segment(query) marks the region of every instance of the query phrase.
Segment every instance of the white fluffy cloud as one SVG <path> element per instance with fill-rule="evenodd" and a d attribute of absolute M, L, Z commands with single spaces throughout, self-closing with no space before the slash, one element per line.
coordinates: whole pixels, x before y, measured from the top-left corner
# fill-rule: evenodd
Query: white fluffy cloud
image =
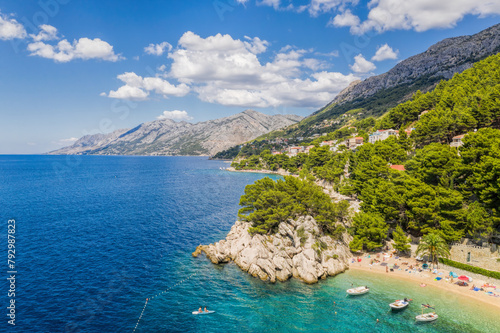
<path fill-rule="evenodd" d="M 389 59 L 397 59 L 399 50 L 394 51 L 387 43 L 377 48 L 377 50 L 375 54 L 371 59 L 373 61 L 381 61 Z"/>
<path fill-rule="evenodd" d="M 49 25 L 41 25 L 39 35 L 30 35 L 34 42 L 29 43 L 27 48 L 31 56 L 39 56 L 45 58 L 52 59 L 57 62 L 68 62 L 75 59 L 81 59 L 85 60 L 92 59 L 98 59 L 115 62 L 124 58 L 119 54 L 115 54 L 112 45 L 98 38 L 90 39 L 85 37 L 75 40 L 71 43 L 65 39 L 60 41 L 54 45 L 42 42 L 57 39 L 57 29 Z"/>
<path fill-rule="evenodd" d="M 366 73 L 374 70 L 376 67 L 373 63 L 365 59 L 362 55 L 363 54 L 358 54 L 358 55 L 354 57 L 355 62 L 352 66 L 351 64 L 350 67 L 354 72 L 359 73 Z"/>
<path fill-rule="evenodd" d="M 159 44 L 148 44 L 150 45 L 146 47 L 145 46 L 144 51 L 148 54 L 159 56 L 162 55 L 165 51 L 169 52 L 172 48 L 172 46 L 170 43 L 166 42 L 163 42 Z"/>
<path fill-rule="evenodd" d="M 36 42 L 43 41 L 56 40 L 60 38 L 57 35 L 57 29 L 54 27 L 49 25 L 43 24 L 39 26 L 40 30 L 38 34 L 37 35 L 31 34 L 30 33 L 30 37 Z"/>
<path fill-rule="evenodd" d="M 403 29 L 407 30 L 412 29 L 416 31 L 424 31 L 435 28 L 448 28 L 452 27 L 466 15 L 477 15 L 481 17 L 492 14 L 500 14 L 500 2 L 488 0 L 443 0 L 439 1 L 427 0 L 399 1 L 401 0 L 373 0 L 368 4 L 369 12 L 367 20 L 359 24 L 355 24 L 351 25 L 351 32 L 355 34 L 362 34 L 368 31 L 373 30 L 380 32 L 391 30 Z"/>
<path fill-rule="evenodd" d="M 328 23 L 329 26 L 341 27 L 352 26 L 357 26 L 360 24 L 360 20 L 358 16 L 352 14 L 351 10 L 346 10 L 344 13 L 336 15 L 335 17 L 331 19 Z"/>
<path fill-rule="evenodd" d="M 108 97 L 141 100 L 147 99 L 151 92 L 165 96 L 182 96 L 193 90 L 201 100 L 224 105 L 250 107 L 264 107 L 284 105 L 295 106 L 319 106 L 329 101 L 342 89 L 357 78 L 353 74 L 347 75 L 326 72 L 314 73 L 308 76 L 304 74 L 304 69 L 317 70 L 324 68 L 324 64 L 317 59 L 304 57 L 309 51 L 288 47 L 283 49 L 269 62 L 262 64 L 257 56 L 266 51 L 269 43 L 256 37 L 247 37 L 243 40 L 234 39 L 229 35 L 219 34 L 205 38 L 187 31 L 179 40 L 177 49 L 168 55 L 173 60 L 169 71 L 162 65 L 162 76 L 177 80 L 181 83 L 176 86 L 158 77 L 152 78 L 142 78 L 134 73 L 125 73 L 117 77 L 126 84 L 115 91 L 109 91 Z M 169 87 L 161 90 L 160 85 Z"/>
<path fill-rule="evenodd" d="M 127 72 L 116 77 L 126 84 L 122 86 L 115 91 L 111 91 L 107 94 L 103 93 L 100 95 L 112 98 L 134 100 L 146 100 L 151 92 L 153 92 L 164 97 L 173 96 L 177 96 L 179 97 L 184 96 L 188 93 L 190 89 L 186 84 L 182 83 L 176 86 L 161 78 L 157 77 L 142 77 L 132 72 Z"/>
<path fill-rule="evenodd" d="M 187 31 L 180 39 L 178 43 L 179 48 L 172 52 L 169 56 L 173 61 L 171 68 L 171 75 L 183 82 L 198 82 L 221 81 L 245 82 L 255 83 L 262 80 L 261 66 L 256 54 L 262 52 L 267 42 L 261 40 L 257 38 L 255 43 L 238 40 L 233 39 L 230 35 L 224 35 L 218 34 L 214 36 L 210 36 L 204 39 L 194 33 Z"/>
<path fill-rule="evenodd" d="M 271 6 L 275 9 L 279 9 L 280 8 L 281 0 L 261 0 L 256 2 L 258 3 L 256 4 L 263 5 Z M 245 0 L 243 3 L 246 2 Z M 239 2 L 241 2 L 240 0 Z"/>
<path fill-rule="evenodd" d="M 193 119 L 193 117 L 189 116 L 187 112 L 183 110 L 174 110 L 172 111 L 165 111 L 159 116 L 156 118 L 161 120 L 164 119 L 178 120 L 181 121 L 183 120 L 188 121 Z"/>
<path fill-rule="evenodd" d="M 114 91 L 109 91 L 108 97 L 141 100 L 147 99 L 153 93 L 168 96 L 182 96 L 191 91 L 195 92 L 200 100 L 228 106 L 249 107 L 276 107 L 281 105 L 307 107 L 318 107 L 330 101 L 341 90 L 359 78 L 353 74 L 346 75 L 339 73 L 324 71 L 326 65 L 319 60 L 308 56 L 313 50 L 302 50 L 291 46 L 283 48 L 267 62 L 261 62 L 259 55 L 267 51 L 269 43 L 257 37 L 246 37 L 242 40 L 233 38 L 229 35 L 219 34 L 203 38 L 196 34 L 188 31 L 179 39 L 177 47 L 167 56 L 173 61 L 170 68 L 161 65 L 161 74 L 154 78 L 143 78 L 133 73 L 125 73 L 117 77 L 126 84 Z M 161 78 L 166 78 L 180 82 L 177 86 Z M 160 89 L 159 85 L 163 85 L 169 89 Z"/>
<path fill-rule="evenodd" d="M 359 35 L 371 30 L 380 32 L 401 29 L 421 31 L 437 28 L 450 28 L 467 15 L 475 15 L 481 17 L 494 14 L 500 14 L 500 1 L 496 0 L 414 0 L 410 1 L 396 0 L 373 0 L 369 1 L 349 0 L 304 0 L 302 5 L 294 5 L 292 1 L 270 0 L 256 0 L 257 4 L 271 6 L 277 10 L 292 10 L 300 13 L 306 11 L 312 16 L 317 16 L 324 13 L 332 13 L 337 14 L 329 21 L 329 25 L 339 27 L 349 26 L 351 33 Z M 367 19 L 362 22 L 359 17 L 353 14 L 348 7 L 356 8 L 359 4 L 369 10 Z M 248 0 L 238 0 L 239 3 L 245 4 Z"/>
<path fill-rule="evenodd" d="M 22 24 L 21 24 L 14 19 L 8 17 L 0 12 L 0 40 L 10 40 L 18 38 L 25 38 L 27 34 Z"/>
<path fill-rule="evenodd" d="M 173 60 L 169 76 L 176 77 L 179 81 L 191 84 L 201 100 L 208 102 L 231 106 L 254 107 L 275 107 L 280 105 L 310 107 L 316 107 L 330 101 L 336 94 L 350 83 L 358 78 L 351 74 L 347 75 L 326 72 L 314 73 L 308 76 L 303 73 L 305 68 L 315 71 L 324 67 L 318 59 L 304 57 L 309 51 L 286 47 L 281 49 L 270 62 L 263 63 L 258 59 L 258 54 L 265 52 L 269 43 L 258 38 L 252 38 L 246 37 L 244 42 L 227 35 L 217 35 L 203 38 L 191 32 L 186 32 L 179 41 L 179 47 L 168 56 Z"/>

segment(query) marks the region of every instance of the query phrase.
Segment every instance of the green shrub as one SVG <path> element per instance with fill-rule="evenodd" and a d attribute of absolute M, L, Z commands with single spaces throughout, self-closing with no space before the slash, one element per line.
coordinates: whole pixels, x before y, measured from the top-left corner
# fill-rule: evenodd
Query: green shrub
<path fill-rule="evenodd" d="M 317 252 L 318 256 L 321 256 L 322 251 L 327 249 L 328 247 L 326 243 L 320 240 L 318 241 L 316 241 L 312 246 L 313 249 Z"/>
<path fill-rule="evenodd" d="M 297 229 L 297 234 L 300 239 L 301 246 L 305 246 L 304 245 L 307 239 L 307 236 L 305 235 L 305 231 L 304 227 L 299 227 L 301 228 Z"/>
<path fill-rule="evenodd" d="M 500 272 L 492 271 L 487 270 L 482 268 L 469 265 L 461 263 L 444 258 L 439 258 L 439 261 L 444 264 L 450 266 L 460 269 L 462 269 L 470 272 L 479 274 L 484 276 L 493 278 L 498 279 L 500 279 Z"/>

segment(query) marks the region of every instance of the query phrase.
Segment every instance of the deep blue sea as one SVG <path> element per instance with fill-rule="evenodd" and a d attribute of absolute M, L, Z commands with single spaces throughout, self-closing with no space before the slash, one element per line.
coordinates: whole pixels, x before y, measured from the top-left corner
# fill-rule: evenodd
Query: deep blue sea
<path fill-rule="evenodd" d="M 203 255 L 194 259 L 191 255 L 197 245 L 211 243 L 223 239 L 236 219 L 239 199 L 247 185 L 266 175 L 222 171 L 228 164 L 221 161 L 209 161 L 203 157 L 52 156 L 0 156 L 0 232 L 1 236 L 0 287 L 0 332 L 132 332 L 137 325 L 136 332 L 455 332 L 500 332 L 500 322 L 495 315 L 477 304 L 445 293 L 440 289 L 420 288 L 413 283 L 396 281 L 358 272 L 349 272 L 310 286 L 294 280 L 284 283 L 270 284 L 251 277 L 232 264 L 221 266 L 212 265 Z M 7 307 L 9 303 L 7 276 L 7 226 L 9 218 L 16 220 L 16 314 L 15 327 L 7 323 Z M 434 303 L 440 316 L 438 322 L 421 325 L 415 323 L 414 316 L 420 313 L 419 303 Z M 388 303 L 405 295 L 416 300 L 410 308 L 399 314 L 389 313 Z M 356 298 L 347 298 L 345 292 L 351 283 L 369 285 L 372 290 L 369 294 Z M 192 315 L 201 305 L 217 312 L 209 315 Z M 151 297 L 140 320 L 137 324 L 147 298 Z"/>

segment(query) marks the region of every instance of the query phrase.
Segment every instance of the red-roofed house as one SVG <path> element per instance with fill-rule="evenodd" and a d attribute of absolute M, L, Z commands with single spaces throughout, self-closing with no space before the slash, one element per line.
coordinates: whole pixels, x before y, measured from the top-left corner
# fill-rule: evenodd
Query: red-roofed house
<path fill-rule="evenodd" d="M 461 135 L 459 135 L 452 138 L 452 142 L 450 144 L 451 147 L 459 147 L 463 145 L 462 139 L 464 138 L 465 134 Z"/>
<path fill-rule="evenodd" d="M 404 165 L 391 165 L 390 168 L 398 171 L 405 171 L 405 169 Z"/>
<path fill-rule="evenodd" d="M 351 138 L 347 141 L 348 143 L 348 148 L 352 150 L 356 149 L 359 146 L 363 144 L 363 137 L 354 137 L 356 138 Z"/>

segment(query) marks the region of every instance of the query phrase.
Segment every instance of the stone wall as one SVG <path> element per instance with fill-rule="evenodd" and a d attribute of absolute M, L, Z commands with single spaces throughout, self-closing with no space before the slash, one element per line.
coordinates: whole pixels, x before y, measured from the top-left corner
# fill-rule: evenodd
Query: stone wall
<path fill-rule="evenodd" d="M 470 265 L 475 266 L 494 271 L 500 271 L 500 262 L 497 260 L 500 259 L 500 249 L 497 245 L 489 246 L 477 246 L 468 244 L 465 242 L 461 243 L 456 243 L 452 244 L 450 251 L 451 256 L 450 257 L 451 260 Z"/>

